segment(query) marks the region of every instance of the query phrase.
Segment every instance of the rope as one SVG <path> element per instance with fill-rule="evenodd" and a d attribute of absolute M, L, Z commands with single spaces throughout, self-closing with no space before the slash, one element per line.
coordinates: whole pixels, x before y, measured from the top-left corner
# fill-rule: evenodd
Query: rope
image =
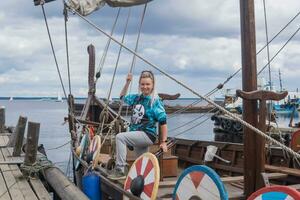
<path fill-rule="evenodd" d="M 133 51 L 137 52 L 138 51 L 138 47 L 140 38 L 141 31 L 144 20 L 145 15 L 147 7 L 147 3 L 146 3 L 143 10 L 142 16 L 139 27 L 137 40 L 136 41 L 135 50 Z M 129 71 L 131 74 L 135 66 L 136 61 L 136 57 L 134 53 L 133 57 L 130 70 Z"/>
<path fill-rule="evenodd" d="M 49 160 L 48 160 L 46 156 L 43 156 L 39 158 L 38 161 L 37 161 L 31 165 L 28 165 L 24 163 L 20 166 L 20 168 L 23 172 L 27 172 L 24 174 L 27 174 L 27 178 L 34 178 L 35 175 L 38 174 L 39 171 L 46 169 L 53 166 L 53 163 Z"/>
<path fill-rule="evenodd" d="M 139 51 L 138 50 L 138 48 L 140 37 L 141 31 L 144 20 L 145 15 L 147 6 L 147 3 L 146 3 L 143 10 L 142 15 L 142 17 L 140 23 L 138 33 L 138 35 L 135 46 L 135 52 Z M 134 54 L 133 57 L 131 65 L 129 72 L 130 73 L 132 73 L 134 70 L 136 62 L 136 57 Z M 124 102 L 125 101 L 121 100 L 121 106 L 120 104 L 121 109 L 119 109 L 120 111 L 120 113 L 123 107 Z M 131 92 L 132 88 L 132 83 L 130 82 L 129 90 L 129 94 Z M 128 111 L 129 107 L 128 108 L 127 106 L 125 115 L 127 118 L 128 114 Z"/>
<path fill-rule="evenodd" d="M 199 119 L 200 119 L 209 113 L 210 113 L 214 110 L 216 109 L 214 108 L 210 110 L 206 113 L 202 114 L 199 116 L 181 125 L 169 130 L 169 132 L 172 132 L 178 130 L 178 129 L 183 127 Z M 174 135 L 173 137 L 175 137 Z"/>
<path fill-rule="evenodd" d="M 97 80 L 100 78 L 102 70 L 104 66 L 105 61 L 107 56 L 108 49 L 110 45 L 111 39 L 109 38 L 107 42 L 103 53 L 100 61 L 98 67 L 96 75 L 95 83 L 96 85 Z M 110 33 L 111 37 L 113 35 L 117 22 L 120 14 L 121 8 L 119 8 L 114 22 Z"/>
<path fill-rule="evenodd" d="M 171 119 L 175 117 L 177 113 L 178 114 L 179 114 L 187 110 L 193 106 L 203 101 L 203 99 L 200 99 L 196 100 L 190 104 L 185 107 L 173 112 L 174 113 L 169 114 L 168 120 L 169 119 Z M 216 87 L 205 95 L 207 97 L 211 96 L 213 94 L 218 91 L 218 87 Z"/>
<path fill-rule="evenodd" d="M 115 42 L 120 45 L 125 49 L 134 54 L 140 59 L 150 66 L 158 71 L 181 86 L 200 98 L 202 98 L 209 103 L 213 105 L 220 110 L 227 114 L 246 127 L 254 131 L 258 134 L 276 144 L 284 149 L 295 157 L 300 158 L 300 154 L 299 154 L 295 152 L 291 149 L 283 145 L 279 142 L 272 138 L 268 136 L 264 133 L 250 124 L 242 120 L 237 116 L 231 113 L 219 105 L 215 103 L 210 99 L 200 94 L 186 85 L 164 71 L 157 66 L 146 59 L 123 44 L 116 39 L 105 32 L 105 31 L 98 27 L 93 23 L 92 22 L 81 15 L 76 11 L 72 9 L 73 12 L 93 27 L 108 37 L 109 37 Z"/>
<path fill-rule="evenodd" d="M 300 26 L 294 33 L 286 42 L 277 52 L 270 60 L 271 63 L 274 59 L 283 49 L 292 39 L 299 31 L 300 30 Z M 264 69 L 268 66 L 268 62 L 258 73 L 257 75 L 260 75 Z"/>
<path fill-rule="evenodd" d="M 107 109 L 109 104 L 109 100 L 111 95 L 111 93 L 115 78 L 117 69 L 118 67 L 119 62 L 122 49 L 122 46 L 120 46 L 117 59 L 116 62 L 113 74 L 112 79 L 110 86 L 110 88 L 108 94 L 107 101 L 105 105 L 105 108 L 101 111 L 103 112 L 107 112 Z M 128 24 L 131 13 L 131 8 L 129 8 L 129 9 L 125 25 L 122 37 L 122 43 L 124 42 L 126 33 L 127 32 Z M 103 120 L 102 120 L 100 132 L 104 131 L 103 130 L 105 119 L 103 116 Z"/>
<path fill-rule="evenodd" d="M 51 38 L 51 34 L 50 33 L 48 24 L 47 19 L 45 12 L 44 6 L 45 5 L 41 4 L 43 14 L 48 35 L 51 47 L 51 48 L 55 62 L 56 67 L 59 77 L 60 82 L 62 87 L 65 98 L 67 99 L 67 96 L 63 82 L 60 70 L 60 68 L 59 68 L 56 56 L 54 49 L 53 43 Z"/>
<path fill-rule="evenodd" d="M 265 0 L 263 0 L 264 15 L 265 31 L 267 46 L 267 51 L 268 67 L 268 72 L 269 78 L 270 90 L 272 90 L 272 84 L 271 73 L 270 58 L 269 46 L 268 41 L 268 29 L 267 18 L 266 9 Z"/>
<path fill-rule="evenodd" d="M 64 4 L 64 9 L 63 13 L 64 15 L 64 19 L 65 35 L 66 50 L 67 66 L 68 77 L 69 89 L 69 94 L 72 94 L 71 89 L 71 85 L 70 70 L 69 55 L 68 39 L 67 23 L 68 19 L 68 15 L 66 6 Z"/>
<path fill-rule="evenodd" d="M 268 35 L 268 31 L 267 16 L 266 9 L 265 0 L 263 0 L 264 15 L 265 31 L 267 47 L 267 51 L 268 67 L 268 75 L 269 81 L 270 91 L 272 91 L 272 80 L 271 73 L 270 56 L 269 47 L 268 40 L 269 42 Z M 268 114 L 269 119 L 271 119 L 271 115 L 272 115 L 271 109 L 268 110 L 270 110 L 269 115 Z M 273 101 L 271 100 L 269 105 L 273 106 Z M 270 122 L 271 120 L 267 120 L 269 121 L 268 124 L 270 127 Z"/>
<path fill-rule="evenodd" d="M 48 151 L 55 150 L 61 148 L 65 146 L 71 142 L 71 140 L 70 140 L 65 143 L 56 147 L 50 148 L 45 150 Z"/>
<path fill-rule="evenodd" d="M 108 106 L 110 97 L 115 78 L 117 69 L 119 64 L 120 57 L 122 50 L 122 46 L 120 46 L 117 59 L 116 62 L 113 74 L 111 83 L 108 95 L 108 100 L 106 105 Z M 126 31 L 127 33 L 128 24 L 131 13 L 131 8 L 129 8 L 129 9 L 124 30 L 121 42 L 123 43 L 125 39 Z"/>

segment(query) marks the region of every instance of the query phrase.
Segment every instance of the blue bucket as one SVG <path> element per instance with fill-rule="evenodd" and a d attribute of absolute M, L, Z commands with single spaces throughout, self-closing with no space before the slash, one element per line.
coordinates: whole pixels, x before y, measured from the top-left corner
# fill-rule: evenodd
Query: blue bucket
<path fill-rule="evenodd" d="M 92 172 L 89 172 L 83 176 L 82 182 L 83 192 L 90 198 L 88 199 L 95 200 L 101 200 L 100 177 L 96 174 Z"/>

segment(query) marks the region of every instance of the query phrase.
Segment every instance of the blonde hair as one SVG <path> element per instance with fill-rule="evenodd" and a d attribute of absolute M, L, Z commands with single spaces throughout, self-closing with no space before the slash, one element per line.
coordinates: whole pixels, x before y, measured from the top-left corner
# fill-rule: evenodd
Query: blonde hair
<path fill-rule="evenodd" d="M 146 71 L 142 71 L 139 78 L 139 85 L 138 90 L 140 95 L 141 94 L 140 85 L 141 79 L 144 78 L 149 78 L 151 79 L 153 83 L 153 87 L 151 93 L 151 108 L 152 106 L 157 95 L 156 96 L 155 83 L 155 78 L 153 72 L 149 70 L 144 70 Z"/>

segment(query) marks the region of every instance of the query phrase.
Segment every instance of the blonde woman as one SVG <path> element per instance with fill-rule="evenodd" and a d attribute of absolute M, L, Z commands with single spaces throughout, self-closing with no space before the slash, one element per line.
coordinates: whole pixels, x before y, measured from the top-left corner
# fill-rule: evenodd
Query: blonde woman
<path fill-rule="evenodd" d="M 129 86 L 132 79 L 132 74 L 128 74 L 127 76 L 125 85 L 120 94 L 120 98 L 124 100 L 125 103 L 132 107 L 132 112 L 130 128 L 129 132 L 124 132 L 117 134 L 116 139 L 116 167 L 113 171 L 109 176 L 110 179 L 116 180 L 125 178 L 124 168 L 126 165 L 127 146 L 133 147 L 136 154 L 138 156 L 148 151 L 148 147 L 154 143 L 157 139 L 157 127 L 156 123 L 159 123 L 160 128 L 162 135 L 162 139 L 160 147 L 165 152 L 167 151 L 167 147 L 166 143 L 167 137 L 167 125 L 166 120 L 167 116 L 164 108 L 162 103 L 159 98 L 155 96 L 155 79 L 154 74 L 150 71 L 142 71 L 139 80 L 139 94 L 130 94 L 126 95 Z"/>

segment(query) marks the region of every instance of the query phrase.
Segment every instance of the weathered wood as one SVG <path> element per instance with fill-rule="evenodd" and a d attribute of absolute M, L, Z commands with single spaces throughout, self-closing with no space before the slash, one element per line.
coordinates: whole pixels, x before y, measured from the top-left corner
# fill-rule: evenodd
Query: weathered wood
<path fill-rule="evenodd" d="M 58 168 L 54 167 L 50 167 L 50 168 L 45 169 L 43 173 L 44 177 L 51 186 L 55 191 L 58 196 L 62 199 L 67 200 L 88 200 L 88 197 L 81 191 L 66 177 L 64 175 Z"/>
<path fill-rule="evenodd" d="M 5 130 L 5 107 L 1 106 L 0 107 L 0 133 L 4 132 Z"/>
<path fill-rule="evenodd" d="M 257 79 L 256 56 L 255 21 L 254 0 L 240 0 L 241 29 L 242 62 L 242 68 L 243 90 L 247 92 L 257 90 Z M 248 128 L 244 127 L 244 176 L 245 182 L 244 193 L 247 198 L 249 196 L 258 189 L 256 186 L 256 169 L 260 166 L 256 166 L 256 158 L 260 156 L 261 152 L 258 151 L 260 145 L 259 140 L 256 136 L 254 132 Z M 247 122 L 256 127 L 257 125 L 257 102 L 249 100 L 243 100 L 243 119 Z"/>
<path fill-rule="evenodd" d="M 280 167 L 269 165 L 265 165 L 266 170 L 274 172 L 278 172 L 283 173 L 294 176 L 299 177 L 300 177 L 300 170 L 298 169 L 294 169 L 286 167 Z"/>
<path fill-rule="evenodd" d="M 27 139 L 26 146 L 26 150 L 24 164 L 27 165 L 31 165 L 35 163 L 36 162 L 38 143 L 39 136 L 40 124 L 38 123 L 32 122 L 28 122 Z"/>
<path fill-rule="evenodd" d="M 89 90 L 89 94 L 90 94 L 94 95 L 95 93 L 95 84 L 94 80 L 95 70 L 95 48 L 91 43 L 87 48 L 87 49 L 89 56 L 89 67 L 88 78 Z"/>
<path fill-rule="evenodd" d="M 1 165 L 0 168 L 1 174 L 3 177 L 4 183 L 11 199 L 14 200 L 24 200 L 23 194 L 21 192 L 17 184 L 17 182 L 12 173 L 12 171 L 9 166 L 10 165 Z M 5 157 L 3 156 L 2 149 L 0 151 L 0 160 L 5 161 Z"/>
<path fill-rule="evenodd" d="M 9 168 L 16 181 L 16 183 L 25 200 L 38 200 L 35 194 L 31 188 L 29 184 L 21 172 L 18 166 L 16 165 L 8 165 Z M 7 148 L 3 149 L 2 150 L 3 156 L 5 157 L 6 161 L 13 161 L 13 158 Z"/>
<path fill-rule="evenodd" d="M 161 99 L 162 100 L 175 100 L 179 98 L 180 97 L 180 93 L 178 93 L 174 95 L 167 94 L 163 93 L 158 93 L 158 95 Z"/>
<path fill-rule="evenodd" d="M 51 196 L 50 195 L 44 186 L 42 182 L 38 179 L 30 179 L 29 182 L 32 188 L 34 189 L 35 193 L 37 196 L 39 200 L 51 200 Z"/>
<path fill-rule="evenodd" d="M 237 96 L 243 98 L 243 99 L 254 100 L 270 100 L 279 101 L 283 99 L 287 96 L 288 92 L 286 91 L 278 93 L 271 91 L 258 90 L 254 91 L 246 92 L 241 90 L 237 90 L 236 92 Z"/>
<path fill-rule="evenodd" d="M 10 144 L 14 147 L 13 154 L 13 156 L 20 156 L 24 138 L 25 129 L 27 121 L 27 117 L 20 116 L 18 122 L 17 126 L 14 133 L 10 138 L 9 143 Z M 11 140 L 11 144 L 10 142 Z"/>

